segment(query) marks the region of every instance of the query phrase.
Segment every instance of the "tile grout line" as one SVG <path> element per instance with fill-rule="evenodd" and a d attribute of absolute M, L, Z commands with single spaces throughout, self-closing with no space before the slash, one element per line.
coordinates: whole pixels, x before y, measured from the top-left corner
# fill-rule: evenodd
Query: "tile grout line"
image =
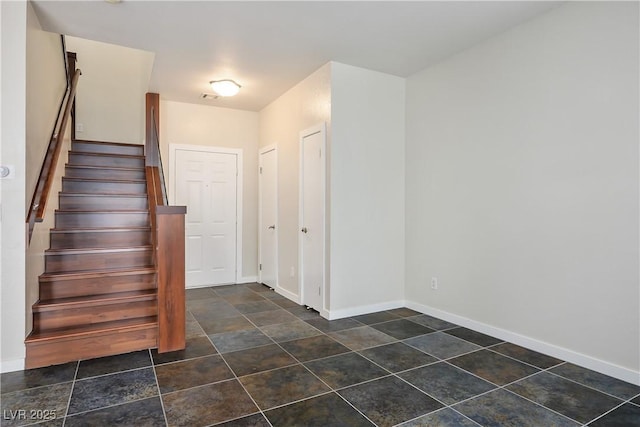
<path fill-rule="evenodd" d="M 65 413 L 62 424 L 62 427 L 64 427 L 66 423 L 67 417 L 69 413 L 70 405 L 73 394 L 74 389 L 77 376 L 79 369 L 80 361 L 78 361 L 76 365 L 76 367 L 69 396 Z"/>
<path fill-rule="evenodd" d="M 184 362 L 207 358 L 208 357 L 216 356 L 216 355 L 220 356 L 220 354 L 218 353 L 214 353 L 212 354 L 208 354 L 190 357 L 188 358 L 171 361 L 163 363 L 153 363 L 153 366 L 162 367 L 173 365 Z M 141 369 L 143 368 L 139 368 L 137 369 Z M 122 371 L 125 372 L 127 371 Z"/>
<path fill-rule="evenodd" d="M 628 402 L 621 402 L 620 404 L 612 408 L 604 413 L 585 423 L 584 424 L 584 425 L 588 425 L 594 422 L 599 419 L 603 418 L 604 417 L 610 413 L 625 405 Z"/>
<path fill-rule="evenodd" d="M 362 326 L 365 327 L 370 327 L 375 330 L 384 334 L 395 340 L 394 342 L 390 343 L 386 343 L 375 345 L 371 347 L 367 347 L 360 349 L 354 349 L 348 346 L 345 347 L 349 349 L 347 353 L 351 352 L 359 355 L 380 368 L 389 373 L 390 374 L 380 377 L 371 379 L 357 383 L 351 384 L 347 386 L 335 389 L 332 387 L 319 377 L 312 371 L 303 363 L 292 354 L 282 347 L 279 342 L 276 341 L 271 337 L 266 334 L 265 335 L 271 339 L 275 344 L 292 357 L 301 365 L 315 377 L 328 387 L 332 391 L 336 393 L 342 399 L 348 404 L 370 421 L 369 418 L 342 396 L 338 391 L 341 390 L 375 381 L 384 378 L 395 377 L 402 381 L 406 383 L 428 397 L 432 398 L 440 404 L 444 405 L 443 408 L 449 408 L 455 411 L 454 409 L 425 392 L 421 390 L 412 384 L 399 377 L 394 373 L 361 354 L 358 352 L 373 348 L 380 347 L 396 343 L 403 343 L 403 340 L 394 337 L 384 332 L 372 327 L 372 325 L 376 325 L 396 321 L 406 318 L 398 316 L 398 318 L 376 323 L 369 324 L 363 323 Z M 321 334 L 335 341 L 344 346 L 344 345 L 344 343 L 338 341 L 327 333 L 320 330 Z M 242 313 L 242 315 L 262 333 L 265 332 L 250 319 Z M 296 365 L 290 365 L 282 367 L 276 368 L 270 370 L 262 371 L 259 373 L 248 375 L 253 375 L 285 368 L 288 367 Z M 434 330 L 425 334 L 421 334 L 414 337 L 406 338 L 409 339 L 434 333 L 439 332 L 443 332 L 438 330 Z M 342 354 L 333 355 L 313 360 L 320 360 L 335 357 L 346 354 L 346 353 L 340 353 Z M 482 346 L 478 346 L 479 348 L 469 352 L 472 353 L 487 348 Z M 282 405 L 277 407 L 287 406 L 297 402 L 298 401 L 294 401 Z M 453 337 L 462 341 L 470 342 L 461 338 L 448 334 Z M 301 400 L 306 400 L 315 397 L 323 395 L 321 393 L 320 395 L 312 396 L 308 398 Z M 355 326 L 352 328 L 346 328 L 343 330 L 354 329 L 359 326 Z M 431 356 L 433 356 L 419 349 L 415 349 Z M 439 358 L 435 357 L 437 360 L 431 363 L 438 363 Z M 453 357 L 458 357 L 464 354 L 460 354 Z M 310 338 L 308 337 L 297 338 L 299 339 Z M 355 321 L 359 322 L 358 320 L 354 318 Z M 252 347 L 257 348 L 262 346 Z M 268 324 L 263 326 L 269 326 Z M 478 344 L 472 343 L 470 343 L 476 345 Z M 415 367 L 411 369 L 416 369 Z M 463 416 L 465 414 L 460 414 Z M 415 324 L 421 325 L 417 323 Z M 497 343 L 496 345 L 501 343 Z"/>
<path fill-rule="evenodd" d="M 150 348 L 148 351 L 148 355 L 151 361 L 151 365 L 153 370 L 154 378 L 158 394 L 158 398 L 159 398 L 163 415 L 164 420 L 166 426 L 169 426 L 165 407 L 162 393 L 160 388 L 156 370 L 156 366 L 154 362 L 153 357 L 151 350 Z"/>
<path fill-rule="evenodd" d="M 46 384 L 34 387 L 30 387 L 22 389 L 9 392 L 2 393 L 1 395 L 4 399 L 5 396 L 9 396 L 18 393 L 22 393 L 26 391 L 42 389 L 42 388 L 51 387 L 51 386 L 75 382 L 73 381 L 75 380 L 71 379 L 66 381 L 62 381 L 50 384 Z M 50 365 L 53 366 L 57 366 L 55 365 Z M 13 372 L 17 372 L 19 371 L 15 371 Z M 77 363 L 77 360 L 76 362 L 73 363 Z"/>
<path fill-rule="evenodd" d="M 420 415 L 417 418 L 436 412 L 445 408 L 449 408 L 457 412 L 448 405 L 433 396 L 430 395 L 397 375 L 398 373 L 393 372 L 361 353 L 362 351 L 394 344 L 400 343 L 404 344 L 402 340 L 394 337 L 382 331 L 378 331 L 388 335 L 396 340 L 395 342 L 382 344 L 371 347 L 368 347 L 357 350 L 352 349 L 348 347 L 353 353 L 358 355 L 378 367 L 389 373 L 391 375 L 386 375 L 357 383 L 351 384 L 347 386 L 335 389 L 327 384 L 336 394 L 375 425 L 372 420 L 371 420 L 343 396 L 339 392 L 339 391 L 385 378 L 395 377 L 429 397 L 433 399 L 444 406 L 435 411 Z M 433 364 L 438 363 L 439 359 L 437 357 L 435 361 L 427 364 L 405 370 L 402 372 Z M 340 356 L 347 353 L 343 353 L 341 354 L 333 355 L 314 360 L 320 360 Z M 436 329 L 432 332 L 415 336 L 421 336 L 436 332 Z M 386 323 L 396 321 L 399 319 L 397 319 L 379 323 Z M 315 375 L 310 369 L 303 364 L 311 373 Z M 332 337 L 325 333 L 325 336 L 331 339 Z M 401 424 L 408 422 L 411 420 L 406 420 L 399 424 Z M 421 352 L 427 355 L 432 356 L 425 352 Z M 405 319 L 405 317 L 401 317 L 401 319 Z M 464 414 L 460 414 L 465 418 Z M 346 344 L 340 343 L 340 344 L 344 345 Z M 420 351 L 422 350 L 416 349 L 416 350 Z M 318 377 L 321 381 L 323 380 Z M 414 337 L 410 337 L 409 339 Z"/>
<path fill-rule="evenodd" d="M 296 361 L 298 365 L 302 366 L 308 372 L 330 389 L 325 393 L 320 394 L 311 396 L 304 399 L 299 400 L 295 402 L 289 402 L 285 404 L 268 409 L 271 410 L 281 407 L 284 407 L 299 402 L 312 399 L 321 396 L 328 394 L 335 394 L 344 401 L 355 410 L 374 425 L 377 425 L 357 408 L 348 401 L 341 395 L 332 387 L 328 384 L 321 378 L 312 371 L 302 362 L 296 357 L 292 354 L 279 343 L 269 337 L 279 348 L 291 357 Z M 329 336 L 323 331 L 320 330 L 312 325 L 310 325 L 320 332 L 322 335 L 326 336 L 334 341 L 338 342 L 338 341 Z M 259 329 L 259 327 L 252 322 L 251 319 L 247 319 Z M 275 368 L 278 369 L 282 369 L 287 367 Z M 355 352 L 351 348 L 351 352 Z M 287 365 L 290 366 L 297 366 L 295 365 Z M 349 348 L 346 345 L 345 348 Z M 268 372 L 267 370 L 262 372 Z M 263 416 L 267 417 L 263 413 Z M 340 343 L 338 344 L 344 345 Z"/>
<path fill-rule="evenodd" d="M 614 395 L 605 391 L 598 389 L 590 385 L 582 383 L 576 380 L 569 378 L 557 373 L 553 372 L 549 370 L 545 370 L 550 374 L 564 379 L 568 381 L 584 387 L 611 397 L 615 398 L 624 402 L 630 401 L 636 397 L 631 397 L 631 399 L 628 399 Z M 566 362 L 559 365 L 554 366 L 553 368 L 569 363 L 570 362 Z"/>
<path fill-rule="evenodd" d="M 420 415 L 411 419 L 404 421 L 401 423 L 395 425 L 394 427 L 401 427 L 404 425 L 408 425 L 409 422 L 415 421 L 427 415 L 430 415 L 447 410 L 448 409 L 452 411 L 453 411 L 471 422 L 475 425 L 482 427 L 482 425 L 473 420 L 455 409 L 449 406 L 445 406 L 436 410 L 426 414 Z"/>
<path fill-rule="evenodd" d="M 538 406 L 555 413 L 560 416 L 579 423 L 578 421 L 571 418 L 541 404 L 537 402 L 533 401 L 510 390 L 506 389 L 506 387 L 526 379 L 547 371 L 547 370 L 560 365 L 555 365 L 549 368 L 543 369 L 535 367 L 539 371 L 502 385 L 493 382 L 479 376 L 474 373 L 451 363 L 450 360 L 468 354 L 474 353 L 487 348 L 481 348 L 468 353 L 464 353 L 445 359 L 440 360 L 440 361 L 471 375 L 496 387 L 495 388 L 471 397 L 462 400 L 451 405 L 444 405 L 458 412 L 453 406 L 455 406 L 464 402 L 469 401 L 496 391 L 502 389 L 526 400 Z M 445 404 L 412 384 L 405 381 L 406 382 L 439 402 Z M 439 363 L 437 361 L 431 364 Z M 463 413 L 462 415 L 466 417 Z M 520 361 L 515 359 L 513 360 Z M 426 354 L 430 354 L 425 352 Z"/>
<path fill-rule="evenodd" d="M 125 405 L 132 403 L 138 402 L 156 397 L 155 394 L 154 396 L 150 396 L 139 398 L 132 400 L 115 404 L 111 404 L 80 412 L 75 413 L 69 417 L 73 417 L 99 411 Z"/>
<path fill-rule="evenodd" d="M 246 376 L 255 375 L 280 369 L 284 369 L 288 367 L 295 366 L 298 364 L 303 367 L 308 370 L 295 356 L 290 353 L 280 345 L 280 343 L 276 342 L 272 337 L 268 335 L 257 325 L 249 318 L 243 314 L 244 317 L 258 330 L 266 336 L 276 345 L 293 359 L 297 364 L 293 364 L 260 372 L 258 373 L 246 375 Z M 273 427 L 272 423 L 270 421 L 260 406 L 254 402 L 267 422 Z M 242 386 L 245 391 L 250 397 L 253 401 L 253 397 L 242 383 L 238 377 L 238 381 Z M 281 406 L 286 406 L 291 404 L 294 402 L 289 402 Z M 321 395 L 316 395 L 306 398 L 310 399 Z M 275 406 L 277 407 L 270 408 L 267 410 L 273 410 L 280 406 Z M 331 391 L 331 387 L 329 387 L 330 392 Z M 282 306 L 281 309 L 285 309 Z M 262 326 L 268 326 L 267 324 Z"/>
<path fill-rule="evenodd" d="M 478 351 L 485 350 L 482 347 L 468 351 L 448 357 L 444 358 L 439 357 L 433 353 L 429 353 L 405 341 L 409 340 L 409 339 L 401 341 L 405 344 L 413 348 L 426 354 L 436 358 L 442 361 L 448 361 L 452 359 L 467 355 L 478 352 Z M 424 335 L 428 335 L 430 334 L 426 334 Z"/>
<path fill-rule="evenodd" d="M 234 377 L 235 381 L 240 385 L 246 394 L 251 400 L 262 416 L 267 422 L 267 423 L 273 427 L 271 423 L 268 419 L 264 413 L 262 409 L 257 403 L 253 397 L 248 391 L 244 385 L 240 380 L 235 371 L 231 367 L 223 355 L 219 350 L 211 338 L 207 335 L 209 340 L 216 350 L 227 367 Z M 255 325 L 251 320 L 241 313 L 241 315 L 247 319 L 250 323 Z M 243 418 L 252 414 L 248 414 L 237 418 Z"/>
<path fill-rule="evenodd" d="M 373 421 L 346 399 L 335 389 L 316 374 L 307 366 L 292 354 L 284 348 L 278 344 L 282 350 L 298 361 L 298 363 L 316 378 L 328 387 L 329 391 L 326 393 L 313 396 L 309 397 L 304 400 L 315 398 L 327 394 L 334 394 L 336 395 L 350 406 L 367 420 L 371 422 L 373 425 L 377 425 Z M 348 353 L 343 353 L 326 357 L 326 358 L 343 355 Z M 328 335 L 321 331 L 323 335 L 331 339 Z M 287 406 L 296 402 L 291 402 L 282 406 Z M 322 360 L 320 359 L 314 359 L 317 360 Z M 351 352 L 356 352 L 352 350 Z"/>
<path fill-rule="evenodd" d="M 73 417 L 103 410 L 126 405 L 132 403 L 138 402 L 156 397 L 157 396 L 148 396 L 134 399 L 129 401 L 112 404 L 91 409 L 75 413 L 69 417 Z"/>
<path fill-rule="evenodd" d="M 235 372 L 228 363 L 224 357 L 209 335 L 205 332 L 197 318 L 194 316 L 195 320 L 207 339 L 210 343 L 216 352 L 216 354 L 196 357 L 188 359 L 178 360 L 166 363 L 169 364 L 182 362 L 186 360 L 191 360 L 218 355 L 229 371 L 234 377 L 208 383 L 186 388 L 165 393 L 167 395 L 171 394 L 199 388 L 211 385 L 235 380 L 242 388 L 254 404 L 258 411 L 250 414 L 245 414 L 235 418 L 227 420 L 224 420 L 218 423 L 208 424 L 212 426 L 220 424 L 253 415 L 259 413 L 264 417 L 271 426 L 271 424 L 268 420 L 259 406 L 248 392 Z M 242 316 L 246 318 L 241 312 L 239 317 Z M 247 318 L 250 323 L 251 321 Z"/>
<path fill-rule="evenodd" d="M 440 359 L 436 357 L 436 360 L 434 362 L 420 366 L 426 366 L 437 363 L 442 361 L 450 365 L 465 372 L 469 372 L 457 366 L 451 364 L 449 361 L 455 358 L 459 357 L 482 350 L 482 349 L 486 349 L 494 353 L 522 364 L 537 369 L 538 371 L 531 374 L 508 383 L 501 386 L 494 384 L 489 381 L 489 383 L 494 385 L 496 388 L 485 393 L 480 394 L 453 404 L 457 405 L 461 403 L 495 391 L 498 389 L 502 389 L 514 395 L 530 402 L 537 406 L 545 409 L 557 414 L 562 417 L 567 419 L 571 419 L 571 418 L 557 412 L 543 405 L 526 398 L 517 394 L 505 388 L 511 385 L 544 372 L 549 372 L 550 369 L 560 366 L 567 363 L 566 361 L 561 361 L 560 363 L 544 368 L 540 367 L 506 354 L 501 353 L 494 348 L 501 344 L 508 342 L 506 341 L 501 341 L 501 342 L 489 345 L 483 346 L 479 345 L 478 349 L 471 351 L 467 353 L 462 353 L 451 357 L 446 359 Z M 598 389 L 568 378 L 556 373 L 550 372 L 553 375 L 567 380 L 594 390 L 617 399 L 621 401 L 620 405 L 618 405 L 605 413 L 594 419 L 589 422 L 591 422 L 604 416 L 608 413 L 613 411 L 626 403 L 631 403 L 631 401 L 634 397 L 626 400 L 602 391 Z M 270 339 L 284 351 L 291 356 L 296 360 L 303 366 L 313 375 L 317 378 L 324 384 L 328 386 L 332 391 L 336 392 L 343 389 L 365 383 L 370 381 L 349 385 L 340 389 L 334 389 L 326 383 L 320 378 L 307 368 L 305 364 L 301 362 L 294 356 L 285 349 L 282 346 L 280 342 L 276 342 L 273 338 L 267 335 Z M 415 316 L 399 316 L 398 319 L 394 319 L 370 324 L 363 324 L 363 326 L 371 326 L 373 325 L 391 322 L 396 320 L 405 319 L 412 321 L 410 317 L 417 317 Z M 358 352 L 365 350 L 366 348 L 356 350 L 347 346 L 349 349 L 349 351 L 358 354 L 374 364 L 380 367 L 386 371 L 388 370 Z M 424 334 L 418 336 L 427 335 L 431 333 L 443 332 L 449 329 L 454 329 L 457 327 L 451 327 L 453 328 L 436 329 L 432 332 Z M 414 367 L 407 370 L 396 373 L 391 374 L 403 381 L 407 382 L 398 376 L 398 374 L 404 372 L 419 368 L 420 367 Z M 329 333 L 324 331 L 320 330 L 321 334 L 320 336 L 325 336 L 335 341 L 335 338 L 329 335 Z M 477 345 L 477 344 L 451 334 L 446 334 L 450 336 L 472 344 Z M 331 357 L 339 356 L 340 354 L 336 355 L 333 355 L 307 361 L 308 362 L 316 360 L 319 360 Z M 253 324 L 261 333 L 265 333 L 261 328 L 254 324 L 251 320 L 247 318 L 251 324 Z M 371 348 L 379 347 L 390 344 L 389 342 L 384 344 L 376 345 L 377 346 L 367 347 L 366 349 Z M 432 397 L 432 396 L 409 383 L 407 383 L 428 396 Z M 446 403 L 444 407 L 449 408 L 459 413 L 459 412 Z M 486 380 L 470 372 L 468 373 L 486 382 Z M 286 342 L 295 340 L 299 339 L 310 338 L 308 337 L 302 337 L 300 338 L 295 338 Z M 296 316 L 296 320 L 306 321 L 311 319 L 301 319 Z M 401 342 L 406 345 L 410 345 L 401 340 L 396 339 L 396 342 Z M 429 353 L 425 352 L 420 349 L 416 348 L 418 350 L 422 352 L 431 356 Z M 289 405 L 296 402 L 290 402 L 282 406 Z M 430 327 L 427 325 L 423 325 L 417 322 L 413 322 L 423 326 Z M 444 403 L 436 399 L 434 399 L 440 403 Z M 312 326 L 314 326 L 308 322 L 305 322 Z M 286 310 L 285 306 L 280 308 L 282 308 Z M 414 349 L 416 347 L 410 346 Z M 340 344 L 344 345 L 341 341 Z M 329 332 L 335 332 L 334 330 Z M 345 328 L 348 329 L 353 329 L 351 328 Z M 374 379 L 369 381 L 376 380 Z"/>
<path fill-rule="evenodd" d="M 206 427 L 220 426 L 220 425 L 228 423 L 237 421 L 247 417 L 253 416 L 262 413 L 260 412 L 255 412 L 250 414 L 242 415 L 238 417 L 227 420 L 222 421 L 213 423 L 211 424 L 207 424 Z M 264 418 L 267 422 L 270 427 L 274 427 L 273 426 L 267 418 L 263 416 Z M 260 411 L 259 408 L 257 409 Z"/>
<path fill-rule="evenodd" d="M 479 395 L 456 403 L 455 405 L 474 399 L 483 395 L 491 393 L 501 389 L 507 392 L 523 399 L 537 406 L 570 420 L 582 425 L 582 423 L 572 418 L 544 405 L 517 393 L 511 390 L 507 389 L 508 386 L 513 385 L 524 380 L 528 379 L 547 371 L 552 368 L 560 365 L 555 365 L 545 369 L 537 368 L 539 371 L 507 383 L 500 385 L 479 376 L 472 372 L 452 364 L 447 361 L 450 365 L 462 370 L 476 377 L 496 386 L 496 388 L 488 391 Z"/>
<path fill-rule="evenodd" d="M 509 355 L 501 353 L 502 352 L 497 351 L 492 348 L 493 346 L 485 348 L 485 349 L 499 355 L 515 361 L 520 363 L 540 370 L 543 371 L 560 366 L 566 363 L 567 362 L 561 361 L 560 363 L 544 368 L 525 361 L 521 360 Z"/>
<path fill-rule="evenodd" d="M 83 378 L 78 378 L 73 381 L 79 381 L 79 382 L 90 380 L 117 375 L 119 374 L 131 372 L 149 368 L 153 366 L 153 362 L 148 366 L 144 366 L 112 372 L 107 373 L 98 375 L 91 376 Z M 144 351 L 148 351 L 151 349 L 141 350 Z M 123 353 L 126 354 L 128 353 Z M 110 356 L 105 356 L 108 357 Z M 90 360 L 92 359 L 87 359 Z"/>
<path fill-rule="evenodd" d="M 507 392 L 523 399 L 537 406 L 547 410 L 560 416 L 564 418 L 577 423 L 580 425 L 585 425 L 581 422 L 561 413 L 556 410 L 547 407 L 540 403 L 534 401 L 528 398 L 506 388 L 505 384 L 505 387 L 499 387 L 503 390 Z M 507 384 L 508 385 L 513 384 L 518 381 L 514 381 L 514 382 Z"/>

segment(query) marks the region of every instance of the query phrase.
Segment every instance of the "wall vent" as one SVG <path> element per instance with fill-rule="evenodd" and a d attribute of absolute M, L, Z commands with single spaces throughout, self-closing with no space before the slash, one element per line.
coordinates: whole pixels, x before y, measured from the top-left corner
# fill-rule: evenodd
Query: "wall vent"
<path fill-rule="evenodd" d="M 218 99 L 219 97 L 220 96 L 212 93 L 201 93 L 200 96 L 201 99 Z"/>

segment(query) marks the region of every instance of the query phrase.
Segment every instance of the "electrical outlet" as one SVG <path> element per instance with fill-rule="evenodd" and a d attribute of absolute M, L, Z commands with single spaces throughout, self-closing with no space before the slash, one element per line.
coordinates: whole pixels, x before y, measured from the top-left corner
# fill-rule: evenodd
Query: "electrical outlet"
<path fill-rule="evenodd" d="M 76 132 L 83 132 L 84 130 L 84 128 L 83 123 L 76 123 Z"/>
<path fill-rule="evenodd" d="M 432 277 L 431 280 L 431 289 L 436 290 L 438 289 L 438 278 L 436 277 Z"/>
<path fill-rule="evenodd" d="M 295 277 L 295 268 L 292 266 L 290 269 L 290 277 Z"/>
<path fill-rule="evenodd" d="M 11 165 L 1 165 L 0 168 L 0 179 L 14 179 L 15 177 L 15 166 Z"/>

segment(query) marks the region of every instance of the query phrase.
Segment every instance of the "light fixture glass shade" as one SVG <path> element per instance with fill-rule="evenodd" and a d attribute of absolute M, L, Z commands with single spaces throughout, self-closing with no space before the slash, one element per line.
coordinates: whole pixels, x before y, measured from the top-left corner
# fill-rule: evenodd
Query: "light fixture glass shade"
<path fill-rule="evenodd" d="M 214 92 L 221 96 L 226 97 L 232 96 L 236 95 L 239 91 L 241 87 L 239 84 L 234 81 L 229 79 L 224 79 L 226 80 L 211 81 L 210 84 Z"/>

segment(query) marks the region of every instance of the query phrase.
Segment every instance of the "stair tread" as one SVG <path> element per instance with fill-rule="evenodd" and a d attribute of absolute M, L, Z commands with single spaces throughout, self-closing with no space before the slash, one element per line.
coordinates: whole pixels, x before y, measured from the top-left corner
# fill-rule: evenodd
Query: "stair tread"
<path fill-rule="evenodd" d="M 62 192 L 58 193 L 62 196 L 83 197 L 120 197 L 143 198 L 147 198 L 146 193 L 119 193 L 115 194 L 111 193 L 94 193 L 72 192 Z"/>
<path fill-rule="evenodd" d="M 108 269 L 98 269 L 83 271 L 59 272 L 46 272 L 39 276 L 40 281 L 49 281 L 58 279 L 76 279 L 95 278 L 105 276 L 118 276 L 142 274 L 153 274 L 156 272 L 154 266 L 147 266 L 145 267 L 122 268 Z"/>
<path fill-rule="evenodd" d="M 92 156 L 113 157 L 126 158 L 143 159 L 146 158 L 142 155 L 119 154 L 115 153 L 101 153 L 81 151 L 71 150 L 70 149 L 69 154 L 74 154 Z"/>
<path fill-rule="evenodd" d="M 137 184 L 142 183 L 146 183 L 146 179 L 129 179 L 107 178 L 97 178 L 75 177 L 63 177 L 62 179 L 65 181 L 93 182 L 117 183 L 135 183 Z"/>
<path fill-rule="evenodd" d="M 83 254 L 106 253 L 131 252 L 144 251 L 148 251 L 152 249 L 152 245 L 146 245 L 142 246 L 132 246 L 120 247 L 98 248 L 71 248 L 49 249 L 45 250 L 45 255 L 64 255 Z"/>
<path fill-rule="evenodd" d="M 145 146 L 141 144 L 127 143 L 118 142 L 104 141 L 89 140 L 79 139 L 75 139 L 71 142 L 85 143 L 94 144 L 105 144 L 119 146 L 126 146 L 139 147 L 143 148 Z"/>
<path fill-rule="evenodd" d="M 74 214 L 85 213 L 89 214 L 102 213 L 106 214 L 123 213 L 129 214 L 130 213 L 147 213 L 148 215 L 149 210 L 139 210 L 141 209 L 127 210 L 120 209 L 114 210 L 70 210 L 66 209 L 62 210 L 59 209 L 54 212 L 59 213 L 63 213 Z"/>
<path fill-rule="evenodd" d="M 145 227 L 88 227 L 66 228 L 55 228 L 50 230 L 50 232 L 55 233 L 93 233 L 97 232 L 98 233 L 103 232 L 107 233 L 112 232 L 121 232 L 144 231 L 151 231 L 151 227 L 147 226 Z"/>
<path fill-rule="evenodd" d="M 35 343 L 40 341 L 59 340 L 57 339 L 78 337 L 100 333 L 106 333 L 114 331 L 121 331 L 124 329 L 131 329 L 151 327 L 157 327 L 157 316 L 151 316 L 147 317 L 112 321 L 80 326 L 52 329 L 45 331 L 32 331 L 26 339 L 25 343 Z"/>
<path fill-rule="evenodd" d="M 147 192 L 127 193 L 122 192 L 116 193 L 82 193 L 74 192 L 60 191 L 58 196 L 65 196 L 69 195 L 74 196 L 74 195 L 95 196 L 101 196 L 122 197 L 147 197 Z"/>
<path fill-rule="evenodd" d="M 65 275 L 75 273 L 85 273 L 89 274 L 97 272 L 108 272 L 110 271 L 115 272 L 119 272 L 123 270 L 123 267 L 116 267 L 108 269 L 99 269 L 91 268 L 84 270 L 73 270 L 53 271 L 43 273 L 48 275 L 54 276 L 58 274 Z M 142 267 L 140 268 L 154 267 L 151 265 Z"/>
<path fill-rule="evenodd" d="M 80 169 L 90 169 L 103 170 L 107 169 L 107 170 L 130 171 L 136 171 L 134 172 L 144 171 L 145 167 L 144 166 L 138 167 L 111 166 L 98 166 L 94 165 L 72 164 L 68 163 L 65 165 L 67 168 Z"/>
<path fill-rule="evenodd" d="M 130 300 L 144 300 L 155 299 L 157 296 L 157 289 L 148 289 L 144 290 L 123 292 L 83 296 L 43 300 L 38 301 L 33 307 L 33 312 L 39 312 L 70 307 L 98 305 L 96 303 L 115 303 Z"/>

